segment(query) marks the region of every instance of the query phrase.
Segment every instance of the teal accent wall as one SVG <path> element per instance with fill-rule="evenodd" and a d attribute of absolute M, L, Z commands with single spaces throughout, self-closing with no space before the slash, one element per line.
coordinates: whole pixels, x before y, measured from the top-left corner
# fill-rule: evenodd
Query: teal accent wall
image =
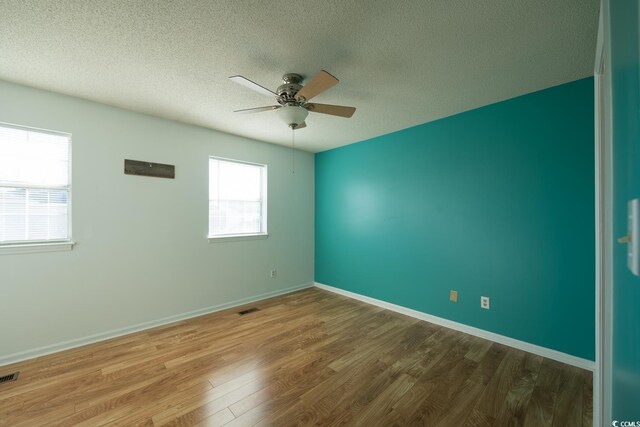
<path fill-rule="evenodd" d="M 315 281 L 587 359 L 594 360 L 594 113 L 593 78 L 587 78 L 326 152 L 316 154 Z M 480 296 L 491 297 L 491 310 L 480 309 Z M 448 302 L 449 290 L 459 291 L 459 303 Z"/>
<path fill-rule="evenodd" d="M 610 7 L 612 94 L 612 115 L 614 179 L 613 204 L 613 229 L 614 237 L 627 235 L 627 200 L 640 198 L 640 95 L 639 40 L 640 35 L 638 18 L 639 13 L 637 0 L 610 0 Z M 640 420 L 640 278 L 631 274 L 626 265 L 626 248 L 614 242 L 614 257 L 613 320 L 612 419 L 633 421 Z"/>

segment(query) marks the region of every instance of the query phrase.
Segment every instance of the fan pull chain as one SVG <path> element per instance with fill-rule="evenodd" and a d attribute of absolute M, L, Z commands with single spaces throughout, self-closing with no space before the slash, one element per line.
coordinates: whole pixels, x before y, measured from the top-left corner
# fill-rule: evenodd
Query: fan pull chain
<path fill-rule="evenodd" d="M 295 174 L 295 129 L 292 125 L 291 130 L 292 128 L 292 173 Z"/>

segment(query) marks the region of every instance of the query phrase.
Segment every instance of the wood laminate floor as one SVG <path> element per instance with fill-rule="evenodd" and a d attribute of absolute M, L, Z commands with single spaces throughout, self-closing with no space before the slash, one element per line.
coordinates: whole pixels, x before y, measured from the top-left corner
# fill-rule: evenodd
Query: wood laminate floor
<path fill-rule="evenodd" d="M 434 426 L 591 426 L 592 376 L 589 372 L 314 288 L 251 304 L 261 310 L 244 316 L 237 315 L 238 308 L 200 317 L 0 368 L 0 375 L 20 370 L 18 381 L 0 384 L 0 426 L 82 426 L 121 425 L 152 426 L 285 426 L 289 425 Z"/>

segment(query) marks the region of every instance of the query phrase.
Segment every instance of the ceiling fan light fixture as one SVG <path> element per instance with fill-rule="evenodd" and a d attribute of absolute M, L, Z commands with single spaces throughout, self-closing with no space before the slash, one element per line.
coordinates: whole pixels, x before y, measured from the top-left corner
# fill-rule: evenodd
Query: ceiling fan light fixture
<path fill-rule="evenodd" d="M 300 106 L 292 105 L 288 105 L 280 108 L 276 110 L 276 113 L 281 120 L 289 127 L 295 128 L 303 122 L 304 122 L 308 115 L 308 111 L 304 108 Z"/>
<path fill-rule="evenodd" d="M 283 75 L 283 84 L 274 92 L 240 75 L 229 77 L 232 81 L 262 94 L 275 97 L 278 105 L 242 109 L 233 111 L 237 113 L 253 113 L 276 110 L 276 115 L 292 130 L 306 128 L 305 120 L 309 112 L 319 113 L 334 116 L 351 118 L 357 108 L 338 105 L 306 103 L 311 99 L 337 84 L 339 80 L 327 72 L 323 70 L 316 74 L 304 87 L 300 84 L 303 76 L 293 73 Z"/>

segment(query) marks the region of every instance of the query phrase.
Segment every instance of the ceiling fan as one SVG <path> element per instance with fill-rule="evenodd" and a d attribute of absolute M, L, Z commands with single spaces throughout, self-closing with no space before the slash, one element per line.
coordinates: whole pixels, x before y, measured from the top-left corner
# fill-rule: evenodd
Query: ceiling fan
<path fill-rule="evenodd" d="M 314 97 L 337 84 L 339 80 L 326 71 L 322 70 L 317 74 L 304 86 L 300 84 L 303 79 L 301 75 L 293 73 L 283 74 L 283 83 L 274 92 L 240 75 L 232 76 L 229 79 L 243 86 L 268 96 L 273 96 L 279 105 L 243 109 L 233 111 L 240 113 L 252 113 L 265 111 L 276 110 L 276 114 L 293 130 L 300 129 L 306 127 L 305 120 L 309 112 L 320 113 L 349 118 L 354 114 L 356 108 L 336 105 L 313 103 L 308 102 Z"/>

